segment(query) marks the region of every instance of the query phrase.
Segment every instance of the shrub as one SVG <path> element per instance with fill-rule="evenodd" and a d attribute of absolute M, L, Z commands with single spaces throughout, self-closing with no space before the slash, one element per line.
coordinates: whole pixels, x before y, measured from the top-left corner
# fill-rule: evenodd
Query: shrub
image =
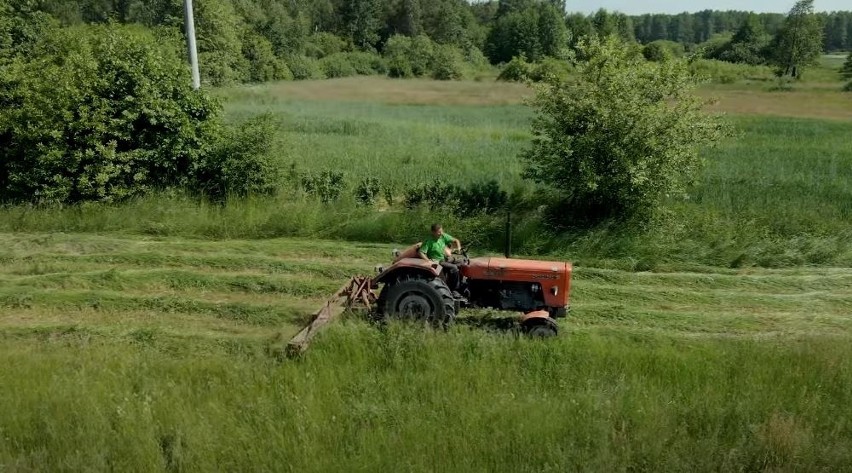
<path fill-rule="evenodd" d="M 437 45 L 434 51 L 434 65 L 432 73 L 432 78 L 438 80 L 461 80 L 464 76 L 465 66 L 462 53 L 457 47 L 450 45 Z"/>
<path fill-rule="evenodd" d="M 843 78 L 848 79 L 852 79 L 852 52 L 850 52 L 847 57 L 840 71 Z"/>
<path fill-rule="evenodd" d="M 571 74 L 571 64 L 566 60 L 549 57 L 544 59 L 538 64 L 533 66 L 530 72 L 530 77 L 534 82 L 544 81 L 552 79 L 565 79 Z"/>
<path fill-rule="evenodd" d="M 697 83 L 683 61 L 652 63 L 634 55 L 613 37 L 602 41 L 595 39 L 577 45 L 588 61 L 579 63 L 571 80 L 550 80 L 538 90 L 533 103 L 536 113 L 532 128 L 534 138 L 531 146 L 523 155 L 526 165 L 525 176 L 548 186 L 564 200 L 573 214 L 563 214 L 561 223 L 594 223 L 608 217 L 639 221 L 653 214 L 665 197 L 680 194 L 695 177 L 701 164 L 698 151 L 700 145 L 714 143 L 723 136 L 721 123 L 703 113 L 703 102 L 691 93 Z"/>
<path fill-rule="evenodd" d="M 497 79 L 501 81 L 520 82 L 525 82 L 531 80 L 532 70 L 533 66 L 525 60 L 524 56 L 515 56 L 502 70 Z"/>
<path fill-rule="evenodd" d="M 304 191 L 309 195 L 319 198 L 322 203 L 330 203 L 336 201 L 342 193 L 344 186 L 344 173 L 340 171 L 327 170 L 319 172 L 303 174 L 300 178 L 300 183 Z"/>
<path fill-rule="evenodd" d="M 292 73 L 284 62 L 275 56 L 272 45 L 267 39 L 257 34 L 252 33 L 248 33 L 243 41 L 243 55 L 247 59 L 249 64 L 248 79 L 253 82 L 264 82 L 274 80 L 288 80 L 292 79 Z"/>
<path fill-rule="evenodd" d="M 403 202 L 407 208 L 412 209 L 425 205 L 432 210 L 456 208 L 456 191 L 455 187 L 439 179 L 435 179 L 434 181 L 409 187 L 404 190 Z"/>
<path fill-rule="evenodd" d="M 466 43 L 461 47 L 464 58 L 464 61 L 474 68 L 477 69 L 484 69 L 488 68 L 490 64 L 487 58 L 479 48 L 470 43 Z"/>
<path fill-rule="evenodd" d="M 201 91 L 192 91 L 183 51 L 176 37 L 157 37 L 143 28 L 111 24 L 57 30 L 38 39 L 37 54 L 18 57 L 0 71 L 0 149 L 0 200 L 46 202 L 113 201 L 142 194 L 153 188 L 191 185 L 192 167 L 204 157 L 218 137 L 218 106 Z"/>
<path fill-rule="evenodd" d="M 318 79 L 324 77 L 323 71 L 320 68 L 318 62 L 314 59 L 303 56 L 290 56 L 285 61 L 295 80 L 301 80 Z"/>
<path fill-rule="evenodd" d="M 307 38 L 306 51 L 306 56 L 319 59 L 343 52 L 346 47 L 346 42 L 341 38 L 331 33 L 325 32 L 318 32 Z"/>
<path fill-rule="evenodd" d="M 435 45 L 427 35 L 419 35 L 412 39 L 408 54 L 412 72 L 414 76 L 419 77 L 424 76 L 429 74 L 433 67 L 435 54 Z"/>
<path fill-rule="evenodd" d="M 319 66 L 326 78 L 337 78 L 354 76 L 357 73 L 354 67 L 350 63 L 346 54 L 344 53 L 338 53 L 324 58 L 319 61 Z"/>
<path fill-rule="evenodd" d="M 670 41 L 662 40 L 647 43 L 642 49 L 642 54 L 648 61 L 660 62 L 669 60 L 675 58 L 679 58 L 683 56 L 685 51 L 682 44 Z"/>
<path fill-rule="evenodd" d="M 410 58 L 411 38 L 401 35 L 394 35 L 388 39 L 384 48 L 383 53 L 387 63 L 388 73 L 391 77 L 402 78 L 410 77 L 414 75 Z"/>
<path fill-rule="evenodd" d="M 850 81 L 850 82 L 846 84 L 843 90 L 846 92 L 852 92 L 852 81 Z"/>
<path fill-rule="evenodd" d="M 501 189 L 498 183 L 494 179 L 483 183 L 475 183 L 467 188 L 462 188 L 458 189 L 456 198 L 457 204 L 457 212 L 463 216 L 492 213 L 505 209 L 509 201 L 507 192 Z"/>
<path fill-rule="evenodd" d="M 487 182 L 471 184 L 468 188 L 447 183 L 439 179 L 430 182 L 409 187 L 404 191 L 404 205 L 411 210 L 423 206 L 434 211 L 438 210 L 452 212 L 458 215 L 467 217 L 482 214 L 492 213 L 506 208 L 508 204 L 508 194 L 493 180 Z"/>
<path fill-rule="evenodd" d="M 215 200 L 221 201 L 230 196 L 244 196 L 252 194 L 271 194 L 278 188 L 280 177 L 280 167 L 271 152 L 275 131 L 275 127 L 270 115 L 262 115 L 238 127 L 224 132 L 216 147 L 207 158 L 200 161 L 196 168 L 195 189 Z"/>
<path fill-rule="evenodd" d="M 375 53 L 363 52 L 352 52 L 347 54 L 348 61 L 359 75 L 387 74 L 387 67 L 383 58 Z"/>
<path fill-rule="evenodd" d="M 420 77 L 428 74 L 432 71 L 435 46 L 428 36 L 422 35 L 412 38 L 400 35 L 393 35 L 387 42 L 384 49 L 384 55 L 387 61 L 388 70 L 391 77 L 403 78 L 408 77 Z"/>
<path fill-rule="evenodd" d="M 768 81 L 773 79 L 773 72 L 768 66 L 755 66 L 744 64 L 737 64 L 716 60 L 712 60 L 693 58 L 689 62 L 689 69 L 694 75 L 705 78 L 714 82 L 723 83 L 733 83 L 742 80 Z"/>
<path fill-rule="evenodd" d="M 361 180 L 357 186 L 356 185 L 355 194 L 356 200 L 361 204 L 370 206 L 375 205 L 378 197 L 381 192 L 381 188 L 379 180 L 374 177 L 368 177 Z"/>
<path fill-rule="evenodd" d="M 723 34 L 716 34 L 705 42 L 698 45 L 697 50 L 698 56 L 708 59 L 718 59 L 732 41 L 732 34 L 728 33 Z"/>

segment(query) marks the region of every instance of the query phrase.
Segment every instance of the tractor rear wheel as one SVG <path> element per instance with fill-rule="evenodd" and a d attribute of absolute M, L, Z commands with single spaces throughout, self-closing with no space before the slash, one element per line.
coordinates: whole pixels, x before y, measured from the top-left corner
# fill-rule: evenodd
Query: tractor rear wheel
<path fill-rule="evenodd" d="M 455 318 L 455 301 L 451 291 L 444 281 L 438 278 L 427 279 L 412 277 L 405 277 L 391 284 L 386 285 L 380 296 L 380 308 L 382 317 L 386 320 L 392 318 L 408 321 L 424 322 L 434 327 L 448 327 Z"/>

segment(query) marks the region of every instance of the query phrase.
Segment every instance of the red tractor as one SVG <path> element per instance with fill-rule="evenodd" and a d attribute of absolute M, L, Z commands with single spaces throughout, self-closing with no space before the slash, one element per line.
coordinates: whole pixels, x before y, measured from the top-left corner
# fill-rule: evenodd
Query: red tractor
<path fill-rule="evenodd" d="M 442 268 L 438 263 L 418 258 L 416 245 L 397 255 L 393 265 L 387 268 L 377 268 L 378 274 L 372 281 L 373 288 L 383 287 L 378 298 L 377 315 L 382 319 L 394 318 L 423 321 L 435 326 L 449 326 L 461 307 L 488 308 L 524 313 L 520 320 L 521 329 L 529 335 L 543 337 L 557 335 L 556 318 L 564 317 L 568 309 L 572 264 L 565 262 L 553 262 L 492 257 L 468 258 L 466 251 L 450 260 L 459 265 L 462 281 L 460 289 L 456 295 L 451 291 L 442 275 Z"/>

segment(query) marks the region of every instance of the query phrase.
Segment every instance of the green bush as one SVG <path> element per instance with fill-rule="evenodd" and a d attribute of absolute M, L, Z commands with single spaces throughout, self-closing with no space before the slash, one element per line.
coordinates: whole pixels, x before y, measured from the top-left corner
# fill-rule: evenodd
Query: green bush
<path fill-rule="evenodd" d="M 432 211 L 443 211 L 463 217 L 492 213 L 506 209 L 509 202 L 508 193 L 501 189 L 500 185 L 494 180 L 478 183 L 474 183 L 466 187 L 450 184 L 439 179 L 432 182 L 411 186 L 404 190 L 403 204 L 409 209 L 424 207 Z"/>
<path fill-rule="evenodd" d="M 376 204 L 378 196 L 380 195 L 382 188 L 378 179 L 374 177 L 367 177 L 360 181 L 355 190 L 355 196 L 357 201 L 361 204 L 371 206 Z"/>
<path fill-rule="evenodd" d="M 842 77 L 846 79 L 852 79 L 852 52 L 850 52 L 841 68 L 840 72 Z"/>
<path fill-rule="evenodd" d="M 427 35 L 419 35 L 411 39 L 410 48 L 408 52 L 409 59 L 411 66 L 411 70 L 414 76 L 419 77 L 429 75 L 433 68 L 435 53 L 435 45 Z"/>
<path fill-rule="evenodd" d="M 525 82 L 531 80 L 533 65 L 527 62 L 523 56 L 515 56 L 504 67 L 497 79 L 501 81 L 518 82 Z"/>
<path fill-rule="evenodd" d="M 252 33 L 248 33 L 243 40 L 243 54 L 249 63 L 248 79 L 253 82 L 263 82 L 275 80 L 290 80 L 293 78 L 291 72 L 285 63 L 275 56 L 272 45 L 267 39 L 259 35 Z"/>
<path fill-rule="evenodd" d="M 641 223 L 653 215 L 665 199 L 683 194 L 687 186 L 694 181 L 702 163 L 698 153 L 701 145 L 711 145 L 723 137 L 724 127 L 715 118 L 703 114 L 703 101 L 691 93 L 697 83 L 683 61 L 651 63 L 627 50 L 620 41 L 610 38 L 602 41 L 593 39 L 578 46 L 588 61 L 577 65 L 577 73 L 568 80 L 551 80 L 538 90 L 533 103 L 537 113 L 532 125 L 533 138 L 531 147 L 522 155 L 527 164 L 525 176 L 547 186 L 567 204 L 559 208 L 559 224 L 593 224 L 611 218 Z"/>
<path fill-rule="evenodd" d="M 276 130 L 270 115 L 263 115 L 249 121 L 238 127 L 225 131 L 212 152 L 195 166 L 196 175 L 194 189 L 217 201 L 224 201 L 227 197 L 236 196 L 271 194 L 278 189 L 280 181 L 280 168 L 276 159 L 272 154 L 272 146 Z"/>
<path fill-rule="evenodd" d="M 338 53 L 319 60 L 319 66 L 321 70 L 326 78 L 336 78 L 355 76 L 357 73 L 356 69 L 350 63 L 347 54 L 343 53 Z"/>
<path fill-rule="evenodd" d="M 387 66 L 383 58 L 375 53 L 363 52 L 352 52 L 346 54 L 348 61 L 359 75 L 388 74 Z"/>
<path fill-rule="evenodd" d="M 343 172 L 334 170 L 325 170 L 327 171 L 305 173 L 300 176 L 300 184 L 305 193 L 311 196 L 319 198 L 322 203 L 330 203 L 338 200 L 342 193 L 345 186 L 345 176 Z"/>
<path fill-rule="evenodd" d="M 305 48 L 307 56 L 312 58 L 319 59 L 343 52 L 346 48 L 346 42 L 341 38 L 331 33 L 325 32 L 317 32 L 309 37 Z"/>
<path fill-rule="evenodd" d="M 450 45 L 437 45 L 434 50 L 432 78 L 438 80 L 461 80 L 464 76 L 466 67 L 462 53 L 457 47 Z"/>
<path fill-rule="evenodd" d="M 659 40 L 648 43 L 642 47 L 642 54 L 648 61 L 659 62 L 670 60 L 670 59 L 683 57 L 685 52 L 683 44 L 665 40 Z"/>
<path fill-rule="evenodd" d="M 689 62 L 690 71 L 695 75 L 705 78 L 714 82 L 723 83 L 734 83 L 742 80 L 763 81 L 769 81 L 773 79 L 774 75 L 772 69 L 766 66 L 754 66 L 746 64 L 736 64 L 723 61 L 693 58 Z"/>
<path fill-rule="evenodd" d="M 852 81 L 850 81 L 850 82 L 846 84 L 843 90 L 846 92 L 852 92 Z"/>
<path fill-rule="evenodd" d="M 321 69 L 317 60 L 303 56 L 294 55 L 287 58 L 285 62 L 295 80 L 302 80 L 319 79 L 324 77 L 324 73 Z"/>
<path fill-rule="evenodd" d="M 218 106 L 203 93 L 191 89 L 184 54 L 177 37 L 157 37 L 143 28 L 110 24 L 56 30 L 40 38 L 31 56 L 16 58 L 0 73 L 0 153 L 0 200 L 45 202 L 114 201 L 145 193 L 153 188 L 191 185 L 192 167 L 204 158 L 218 138 Z"/>
<path fill-rule="evenodd" d="M 383 54 L 387 63 L 388 73 L 391 77 L 402 78 L 410 77 L 414 75 L 410 58 L 411 38 L 403 35 L 395 35 L 390 37 L 384 47 Z"/>
<path fill-rule="evenodd" d="M 571 74 L 571 64 L 566 60 L 549 57 L 545 57 L 540 63 L 533 66 L 530 72 L 530 78 L 534 81 L 538 82 L 553 79 L 565 79 Z"/>
<path fill-rule="evenodd" d="M 246 82 L 249 78 L 248 72 L 250 68 L 247 60 L 243 56 L 243 50 L 241 36 L 244 26 L 241 18 L 237 15 L 231 2 L 226 0 L 207 0 L 196 4 L 197 43 L 199 56 L 199 64 L 202 80 L 207 83 L 218 86 Z"/>

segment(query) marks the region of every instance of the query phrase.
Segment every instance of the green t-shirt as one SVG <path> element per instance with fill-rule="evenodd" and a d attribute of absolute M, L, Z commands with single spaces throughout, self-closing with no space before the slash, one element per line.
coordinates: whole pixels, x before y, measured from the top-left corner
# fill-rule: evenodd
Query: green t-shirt
<path fill-rule="evenodd" d="M 445 250 L 448 244 L 452 243 L 455 239 L 448 234 L 444 233 L 441 237 L 437 238 L 431 237 L 424 241 L 419 251 L 421 254 L 425 254 L 428 259 L 435 261 L 445 261 Z"/>

